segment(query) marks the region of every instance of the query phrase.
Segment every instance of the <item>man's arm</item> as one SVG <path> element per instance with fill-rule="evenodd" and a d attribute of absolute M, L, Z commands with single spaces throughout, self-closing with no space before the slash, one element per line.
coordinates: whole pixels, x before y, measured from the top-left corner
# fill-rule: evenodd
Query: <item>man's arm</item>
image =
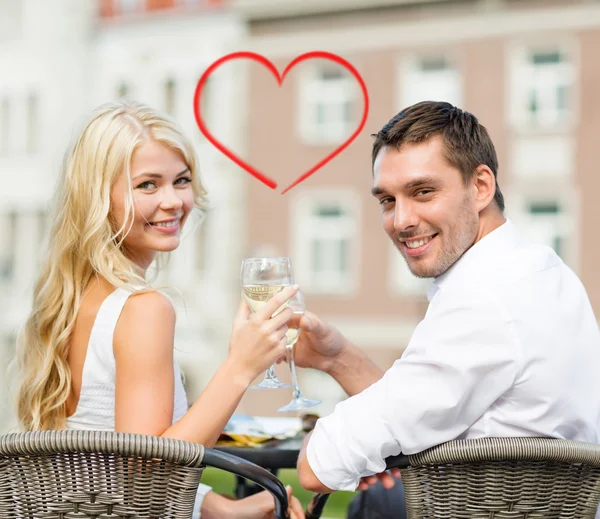
<path fill-rule="evenodd" d="M 318 420 L 314 431 L 308 439 L 298 465 L 302 483 L 313 489 L 324 491 L 328 489 L 354 491 L 362 478 L 384 472 L 386 458 L 401 453 L 412 454 L 460 436 L 513 384 L 522 363 L 519 345 L 510 320 L 495 302 L 478 294 L 464 294 L 461 298 L 455 297 L 429 312 L 427 319 L 417 327 L 406 352 L 381 379 L 337 405 L 333 413 Z M 330 366 L 341 365 L 333 361 Z"/>
<path fill-rule="evenodd" d="M 300 483 L 302 487 L 309 491 L 321 493 L 330 493 L 334 491 L 321 483 L 321 482 L 314 473 L 306 457 L 306 448 L 309 440 L 312 434 L 312 430 L 306 437 L 300 452 L 297 465 L 297 469 Z"/>
<path fill-rule="evenodd" d="M 306 437 L 301 448 L 297 464 L 297 469 L 301 486 L 307 490 L 323 494 L 328 494 L 334 491 L 321 483 L 311 468 L 306 456 L 306 448 L 312 433 L 311 431 Z M 399 479 L 401 476 L 400 470 L 396 468 L 368 477 L 364 477 L 356 490 L 365 490 L 378 482 L 382 484 L 384 488 L 389 489 L 393 488 L 396 483 L 394 478 Z"/>
<path fill-rule="evenodd" d="M 382 378 L 384 372 L 375 365 L 364 352 L 346 339 L 340 353 L 330 365 L 326 372 L 338 382 L 349 396 L 355 395 L 361 392 L 368 387 Z"/>

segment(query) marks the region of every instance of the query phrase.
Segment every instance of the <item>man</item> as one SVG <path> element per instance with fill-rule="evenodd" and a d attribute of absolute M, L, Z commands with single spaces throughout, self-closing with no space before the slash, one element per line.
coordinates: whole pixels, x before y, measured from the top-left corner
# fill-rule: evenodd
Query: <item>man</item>
<path fill-rule="evenodd" d="M 387 489 L 394 483 L 385 471 L 385 458 L 402 452 L 409 455 L 453 439 L 532 436 L 565 438 L 600 444 L 600 334 L 587 294 L 579 279 L 549 247 L 525 244 L 503 214 L 504 202 L 496 180 L 498 164 L 494 146 L 485 129 L 474 116 L 447 103 L 423 102 L 399 112 L 375 137 L 373 148 L 373 194 L 380 206 L 382 225 L 416 277 L 435 278 L 428 296 L 430 303 L 424 319 L 418 324 L 404 354 L 385 374 L 333 327 L 309 312 L 300 320 L 301 338 L 296 347 L 296 364 L 328 372 L 351 397 L 337 405 L 332 415 L 320 419 L 306 441 L 298 462 L 300 482 L 307 489 L 320 492 L 363 489 L 380 479 Z M 378 517 L 397 517 L 398 509 L 380 510 Z"/>

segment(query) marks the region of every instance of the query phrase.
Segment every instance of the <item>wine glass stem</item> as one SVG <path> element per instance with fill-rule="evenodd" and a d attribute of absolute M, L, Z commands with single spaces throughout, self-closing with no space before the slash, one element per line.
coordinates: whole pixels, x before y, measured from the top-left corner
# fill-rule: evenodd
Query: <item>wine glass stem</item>
<path fill-rule="evenodd" d="M 272 380 L 276 379 L 276 375 L 275 370 L 273 365 L 271 365 L 268 369 L 265 375 L 265 379 L 268 380 Z"/>
<path fill-rule="evenodd" d="M 294 344 L 290 347 L 286 348 L 287 358 L 291 373 L 293 388 L 293 398 L 294 400 L 301 397 L 296 370 L 295 362 L 294 357 Z"/>

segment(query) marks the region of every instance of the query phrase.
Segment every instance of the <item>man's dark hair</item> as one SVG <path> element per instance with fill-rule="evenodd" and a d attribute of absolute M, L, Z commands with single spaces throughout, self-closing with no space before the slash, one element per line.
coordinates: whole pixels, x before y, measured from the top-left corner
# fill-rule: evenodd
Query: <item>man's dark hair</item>
<path fill-rule="evenodd" d="M 465 185 L 469 182 L 476 168 L 482 164 L 488 166 L 496 179 L 496 186 L 494 199 L 500 211 L 504 211 L 504 200 L 497 181 L 498 161 L 494 146 L 486 128 L 480 124 L 475 116 L 446 102 L 425 101 L 408 107 L 395 116 L 376 134 L 371 135 L 375 138 L 372 151 L 372 166 L 382 147 L 389 146 L 398 149 L 404 144 L 411 144 L 423 142 L 436 135 L 442 136 L 446 151 L 445 156 L 448 162 L 460 171 Z"/>

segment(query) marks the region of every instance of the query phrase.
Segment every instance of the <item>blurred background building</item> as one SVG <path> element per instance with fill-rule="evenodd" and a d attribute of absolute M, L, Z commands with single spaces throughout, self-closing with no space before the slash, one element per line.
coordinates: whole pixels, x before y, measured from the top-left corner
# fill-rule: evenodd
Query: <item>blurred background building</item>
<path fill-rule="evenodd" d="M 475 114 L 492 134 L 500 160 L 499 184 L 506 199 L 506 214 L 526 236 L 554 248 L 585 284 L 597 315 L 600 310 L 600 277 L 595 270 L 600 254 L 592 239 L 600 214 L 600 206 L 595 201 L 597 144 L 600 133 L 600 104 L 596 94 L 600 80 L 600 1 L 587 0 L 0 0 L 0 223 L 0 353 L 4 366 L 13 353 L 15 334 L 26 318 L 47 230 L 47 209 L 64 151 L 86 115 L 96 104 L 125 95 L 172 114 L 194 140 L 215 206 L 203 224 L 187 235 L 159 279 L 180 290 L 176 345 L 191 398 L 196 396 L 226 353 L 231 325 L 239 299 L 239 260 L 248 255 L 290 255 L 309 308 L 334 324 L 385 368 L 401 355 L 427 306 L 426 292 L 429 282 L 412 276 L 380 227 L 378 203 L 371 196 L 371 136 L 403 107 L 424 99 L 447 100 Z M 230 162 L 210 145 L 195 126 L 192 102 L 197 81 L 210 62 L 236 49 L 261 53 L 282 70 L 295 56 L 315 49 L 337 53 L 359 70 L 369 90 L 370 112 L 363 132 L 349 147 L 317 173 L 282 197 L 280 190 L 350 136 L 360 121 L 364 103 L 357 83 L 345 69 L 326 60 L 305 61 L 293 69 L 280 89 L 268 71 L 253 63 L 227 63 L 211 76 L 203 101 L 209 126 L 217 137 L 280 184 L 272 191 Z M 302 392 L 326 401 L 316 411 L 326 413 L 344 396 L 340 388 L 323 374 L 302 370 Z M 249 392 L 239 409 L 268 415 L 290 398 L 287 391 Z M 0 409 L 0 428 L 9 423 L 9 404 Z"/>
<path fill-rule="evenodd" d="M 178 291 L 172 293 L 179 310 L 177 352 L 190 392 L 196 394 L 226 353 L 231 322 L 239 301 L 239 287 L 235 273 L 239 276 L 239 258 L 242 254 L 238 228 L 244 212 L 246 179 L 234 165 L 209 146 L 196 127 L 192 101 L 198 79 L 211 62 L 239 47 L 246 29 L 239 16 L 213 1 L 171 2 L 171 9 L 163 9 L 160 2 L 73 0 L 0 0 L 0 156 L 0 220 L 5 231 L 0 234 L 0 356 L 5 366 L 14 353 L 15 337 L 30 311 L 32 289 L 38 274 L 48 230 L 48 211 L 64 153 L 92 109 L 104 102 L 122 97 L 140 100 L 175 117 L 197 146 L 206 180 L 215 206 L 201 226 L 191 221 L 177 254 L 172 255 L 166 268 L 161 271 L 156 283 L 173 285 Z M 235 65 L 212 77 L 209 89 L 220 93 L 207 104 L 206 117 L 215 131 L 226 134 L 233 147 L 242 142 L 243 129 L 238 120 L 245 85 Z M 3 375 L 0 403 L 0 429 L 10 421 L 10 404 Z"/>

